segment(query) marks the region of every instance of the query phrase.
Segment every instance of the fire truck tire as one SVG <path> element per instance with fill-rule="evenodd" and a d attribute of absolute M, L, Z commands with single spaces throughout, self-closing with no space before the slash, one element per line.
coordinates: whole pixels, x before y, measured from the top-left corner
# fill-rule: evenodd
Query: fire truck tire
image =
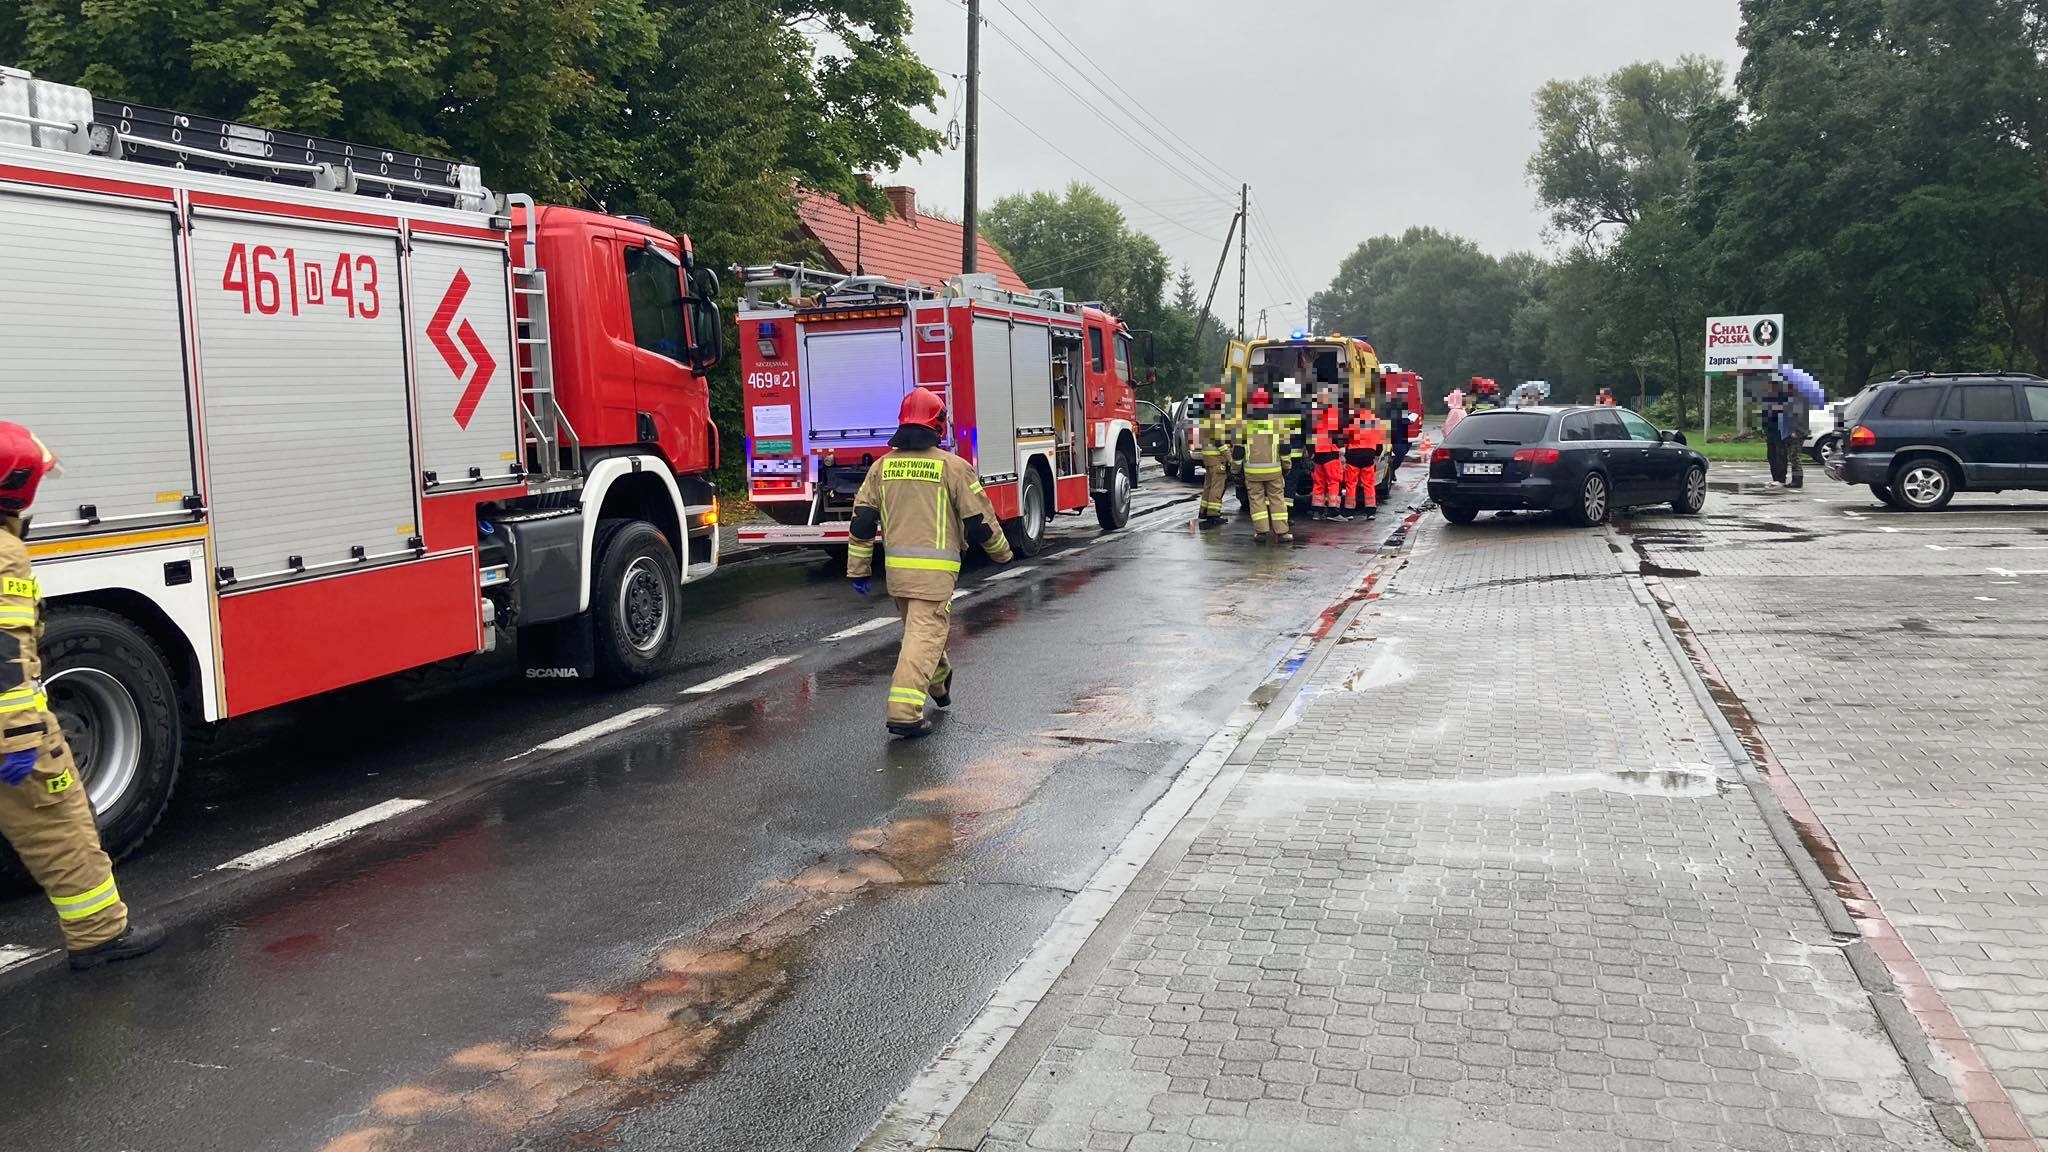
<path fill-rule="evenodd" d="M 677 649 L 680 608 L 680 578 L 672 545 L 658 528 L 643 520 L 601 521 L 595 538 L 596 572 L 591 601 L 591 621 L 598 678 L 615 685 L 642 683 L 667 671 Z"/>
<path fill-rule="evenodd" d="M 154 830 L 169 805 L 181 765 L 183 736 L 177 684 L 165 655 L 148 634 L 120 615 L 99 608 L 58 606 L 46 613 L 43 645 L 45 686 L 93 803 L 104 849 L 117 860 L 131 853 Z"/>
<path fill-rule="evenodd" d="M 1043 475 L 1034 468 L 1026 470 L 1020 493 L 1021 516 L 1003 522 L 1003 528 L 1013 551 L 1018 557 L 1027 558 L 1035 557 L 1043 548 L 1047 530 L 1049 499 Z"/>
<path fill-rule="evenodd" d="M 1127 525 L 1130 518 L 1133 495 L 1137 479 L 1137 463 L 1128 451 L 1120 448 L 1117 454 L 1115 467 L 1112 472 L 1109 490 L 1094 497 L 1099 524 L 1104 531 L 1115 531 Z"/>

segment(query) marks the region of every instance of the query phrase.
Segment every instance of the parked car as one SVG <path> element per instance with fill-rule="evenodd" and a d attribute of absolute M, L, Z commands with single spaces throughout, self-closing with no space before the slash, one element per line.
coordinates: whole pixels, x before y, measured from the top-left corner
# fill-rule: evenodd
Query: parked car
<path fill-rule="evenodd" d="M 1943 508 L 1961 491 L 2048 490 L 2048 379 L 2021 373 L 1911 373 L 1875 384 L 1850 401 L 1841 418 L 1847 433 L 1826 458 L 1826 474 L 1845 483 L 1865 485 L 1884 503 L 1902 510 L 1931 511 Z"/>
<path fill-rule="evenodd" d="M 1818 464 L 1825 464 L 1825 458 L 1838 438 L 1840 426 L 1840 414 L 1851 401 L 1843 400 L 1829 403 L 1825 409 L 1815 410 L 1809 414 L 1808 433 L 1803 444 L 1805 452 Z"/>
<path fill-rule="evenodd" d="M 1668 502 L 1678 514 L 1697 514 L 1706 502 L 1708 461 L 1687 445 L 1683 433 L 1659 429 L 1632 410 L 1616 407 L 1536 407 L 1476 411 L 1461 421 L 1431 453 L 1429 491 L 1445 518 L 1455 525 L 1469 523 L 1483 510 L 1529 509 L 1559 511 L 1582 526 L 1603 522 L 1613 509 Z"/>
<path fill-rule="evenodd" d="M 1175 401 L 1167 407 L 1168 428 L 1162 462 L 1166 474 L 1170 477 L 1176 476 L 1189 481 L 1198 480 L 1201 471 L 1200 452 L 1197 442 L 1197 425 L 1202 413 L 1201 398 L 1197 395 Z"/>

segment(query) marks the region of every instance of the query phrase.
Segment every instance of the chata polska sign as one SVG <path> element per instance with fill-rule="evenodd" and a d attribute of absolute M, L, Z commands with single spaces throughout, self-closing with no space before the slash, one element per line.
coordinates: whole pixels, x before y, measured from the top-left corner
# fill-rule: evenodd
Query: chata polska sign
<path fill-rule="evenodd" d="M 1710 318 L 1706 323 L 1705 371 L 1709 373 L 1729 373 L 1773 370 L 1779 365 L 1783 350 L 1783 314 Z"/>

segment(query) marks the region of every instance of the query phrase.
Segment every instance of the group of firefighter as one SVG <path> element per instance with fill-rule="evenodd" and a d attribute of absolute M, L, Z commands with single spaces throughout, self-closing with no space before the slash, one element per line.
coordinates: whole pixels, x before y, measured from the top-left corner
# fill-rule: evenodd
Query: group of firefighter
<path fill-rule="evenodd" d="M 1204 472 L 1204 486 L 1198 508 L 1199 524 L 1210 529 L 1223 523 L 1223 495 L 1233 480 L 1242 480 L 1245 510 L 1251 518 L 1255 542 L 1292 543 L 1286 477 L 1304 456 L 1309 462 L 1312 518 L 1351 521 L 1355 515 L 1376 516 L 1378 458 L 1388 439 L 1387 424 L 1366 404 L 1344 402 L 1325 385 L 1303 412 L 1276 412 L 1272 395 L 1263 387 L 1251 391 L 1243 418 L 1229 413 L 1227 396 L 1219 386 L 1206 391 L 1197 431 Z"/>

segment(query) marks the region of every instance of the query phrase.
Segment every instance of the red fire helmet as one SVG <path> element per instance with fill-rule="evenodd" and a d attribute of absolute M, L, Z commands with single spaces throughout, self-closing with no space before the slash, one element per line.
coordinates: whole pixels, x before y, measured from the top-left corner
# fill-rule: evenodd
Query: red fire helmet
<path fill-rule="evenodd" d="M 1261 408 L 1270 407 L 1271 401 L 1269 393 L 1263 388 L 1258 388 L 1253 391 L 1249 399 L 1249 406 L 1253 408 Z"/>
<path fill-rule="evenodd" d="M 945 403 L 935 392 L 923 387 L 914 387 L 903 399 L 899 412 L 899 424 L 925 427 L 936 433 L 944 434 L 946 425 Z"/>
<path fill-rule="evenodd" d="M 28 428 L 13 423 L 0 422 L 0 512 L 20 513 L 26 511 L 34 502 L 39 485 L 46 476 L 60 472 L 57 458 Z"/>

